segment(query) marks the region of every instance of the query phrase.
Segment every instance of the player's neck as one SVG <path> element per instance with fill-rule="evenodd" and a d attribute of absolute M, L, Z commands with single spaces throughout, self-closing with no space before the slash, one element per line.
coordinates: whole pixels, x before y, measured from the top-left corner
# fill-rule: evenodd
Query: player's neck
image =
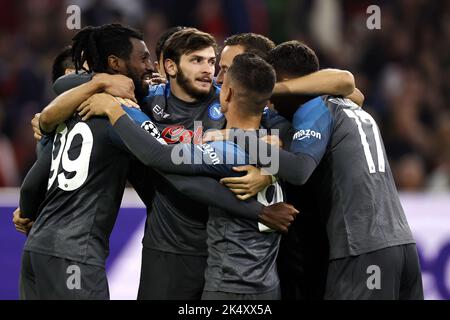
<path fill-rule="evenodd" d="M 170 82 L 170 89 L 172 94 L 180 100 L 187 103 L 194 103 L 198 101 L 198 99 L 189 95 L 175 80 Z"/>
<path fill-rule="evenodd" d="M 244 115 L 237 112 L 234 112 L 230 110 L 230 111 L 226 113 L 226 117 L 227 121 L 226 128 L 228 129 L 232 128 L 236 128 L 244 130 L 256 130 L 260 128 L 261 118 L 261 116 L 254 116 Z"/>

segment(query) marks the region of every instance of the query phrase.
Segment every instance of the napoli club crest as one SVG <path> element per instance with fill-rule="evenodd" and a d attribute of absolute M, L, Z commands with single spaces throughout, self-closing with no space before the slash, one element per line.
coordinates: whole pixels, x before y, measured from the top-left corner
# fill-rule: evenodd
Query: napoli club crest
<path fill-rule="evenodd" d="M 216 121 L 219 120 L 223 118 L 223 115 L 220 110 L 220 103 L 216 102 L 215 102 L 209 106 L 208 109 L 208 114 L 209 118 Z"/>

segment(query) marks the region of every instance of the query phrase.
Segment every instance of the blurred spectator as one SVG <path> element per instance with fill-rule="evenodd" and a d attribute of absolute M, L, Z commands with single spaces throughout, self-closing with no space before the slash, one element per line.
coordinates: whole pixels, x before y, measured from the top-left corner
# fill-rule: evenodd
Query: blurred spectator
<path fill-rule="evenodd" d="M 428 190 L 438 192 L 450 192 L 450 112 L 441 115 L 436 126 L 436 133 L 432 140 L 436 141 L 434 145 L 435 149 L 435 156 L 436 162 L 428 180 Z"/>
<path fill-rule="evenodd" d="M 425 172 L 423 160 L 419 156 L 415 154 L 407 154 L 400 158 L 395 164 L 393 168 L 395 173 L 394 177 L 398 188 L 405 191 L 422 191 L 424 187 L 425 181 Z"/>
<path fill-rule="evenodd" d="M 447 147 L 439 156 L 438 164 L 431 174 L 428 180 L 427 189 L 428 191 L 437 192 L 450 192 L 450 151 Z"/>
<path fill-rule="evenodd" d="M 49 0 L 28 0 L 14 1 L 0 0 L 0 116 L 0 185 L 17 186 L 35 159 L 33 141 L 29 123 L 34 113 L 40 111 L 53 97 L 50 80 L 52 62 L 56 54 L 69 43 L 77 30 L 66 29 L 67 5 L 78 4 L 82 10 L 81 25 L 121 22 L 142 30 L 151 53 L 160 34 L 167 28 L 178 25 L 193 26 L 214 34 L 220 46 L 224 37 L 237 32 L 251 32 L 263 33 L 278 43 L 292 39 L 302 40 L 315 48 L 321 60 L 322 67 L 336 67 L 351 70 L 366 98 L 365 108 L 379 122 L 398 187 L 405 190 L 434 190 L 450 191 L 450 119 L 449 115 L 450 83 L 450 1 L 402 0 L 395 1 L 383 0 L 375 2 L 381 7 L 381 30 L 368 30 L 366 8 L 374 2 L 367 0 L 195 0 L 186 1 L 172 0 L 132 1 L 110 0 L 73 0 L 69 1 Z"/>
<path fill-rule="evenodd" d="M 2 125 L 4 120 L 3 113 L 3 109 L 0 101 L 0 187 L 14 186 L 18 186 L 20 182 L 19 179 L 19 174 L 17 168 L 14 150 L 12 145 L 10 141 L 7 137 L 2 134 Z"/>
<path fill-rule="evenodd" d="M 196 12 L 196 17 L 198 24 L 199 29 L 212 34 L 216 37 L 216 39 L 220 44 L 224 40 L 228 32 L 228 25 L 226 24 L 224 8 L 220 0 L 199 0 Z"/>
<path fill-rule="evenodd" d="M 144 39 L 147 44 L 153 44 L 148 46 L 149 50 L 153 61 L 157 61 L 157 57 L 155 55 L 154 44 L 156 44 L 159 38 L 165 30 L 169 28 L 167 19 L 165 14 L 161 12 L 157 11 L 150 11 L 144 20 L 142 31 L 144 36 Z"/>

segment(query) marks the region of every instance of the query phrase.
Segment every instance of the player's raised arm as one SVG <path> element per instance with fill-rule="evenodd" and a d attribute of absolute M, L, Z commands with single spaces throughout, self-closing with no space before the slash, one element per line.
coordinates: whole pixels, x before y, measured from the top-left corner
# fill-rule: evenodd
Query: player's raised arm
<path fill-rule="evenodd" d="M 162 171 L 179 174 L 193 175 L 198 174 L 201 165 L 191 165 L 175 164 L 172 160 L 172 152 L 173 148 L 181 146 L 185 151 L 191 154 L 191 145 L 170 146 L 162 144 L 155 138 L 133 121 L 126 113 L 119 102 L 115 98 L 110 95 L 101 93 L 94 95 L 81 104 L 78 109 L 79 113 L 83 120 L 86 120 L 93 116 L 107 116 L 112 124 L 115 131 L 131 153 L 135 155 L 137 159 L 145 165 Z"/>
<path fill-rule="evenodd" d="M 278 162 L 278 168 L 277 176 L 290 183 L 297 185 L 301 185 L 305 184 L 319 163 L 326 152 L 333 128 L 333 122 L 331 114 L 321 97 L 317 97 L 302 105 L 294 118 L 293 127 L 295 131 L 290 147 L 290 152 L 280 149 L 278 158 L 269 159 L 272 161 L 265 165 L 272 165 L 273 160 Z M 271 147 L 263 140 L 259 138 L 258 145 L 258 150 L 266 150 Z M 237 137 L 236 142 L 245 141 L 239 137 L 239 130 L 234 133 Z M 258 163 L 262 163 L 258 157 Z"/>
<path fill-rule="evenodd" d="M 355 89 L 355 82 L 353 74 L 348 71 L 336 69 L 323 69 L 308 75 L 289 80 L 277 82 L 274 88 L 273 93 L 274 96 L 294 94 L 313 95 L 319 95 L 326 94 L 342 96 L 346 96 L 352 94 Z"/>
<path fill-rule="evenodd" d="M 114 95 L 135 100 L 134 93 L 134 85 L 132 80 L 126 76 L 120 75 L 97 74 L 92 80 L 68 91 L 60 95 L 51 102 L 42 112 L 39 119 L 40 128 L 45 132 L 52 132 L 58 124 L 66 120 L 71 117 L 79 105 L 94 94 L 104 91 Z"/>

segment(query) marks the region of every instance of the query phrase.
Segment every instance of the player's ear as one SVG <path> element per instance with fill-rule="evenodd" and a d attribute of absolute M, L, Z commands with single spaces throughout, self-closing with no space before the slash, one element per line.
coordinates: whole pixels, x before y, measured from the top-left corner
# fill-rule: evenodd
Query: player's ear
<path fill-rule="evenodd" d="M 122 73 L 121 71 L 124 69 L 125 65 L 124 61 L 120 58 L 114 55 L 109 55 L 107 60 L 108 64 L 108 68 L 117 73 Z"/>
<path fill-rule="evenodd" d="M 233 88 L 229 87 L 226 89 L 225 96 L 225 102 L 229 104 L 232 99 L 235 93 Z"/>
<path fill-rule="evenodd" d="M 228 103 L 224 101 L 225 102 L 221 102 L 220 107 L 220 111 L 222 114 L 226 114 L 228 111 Z"/>
<path fill-rule="evenodd" d="M 164 67 L 166 74 L 170 76 L 171 77 L 175 77 L 177 73 L 178 69 L 178 68 L 175 62 L 171 59 L 165 59 L 164 63 Z"/>
<path fill-rule="evenodd" d="M 165 77 L 166 75 L 164 68 L 164 66 L 157 61 L 155 61 L 154 64 L 154 68 L 158 74 L 159 73 L 161 76 Z"/>

